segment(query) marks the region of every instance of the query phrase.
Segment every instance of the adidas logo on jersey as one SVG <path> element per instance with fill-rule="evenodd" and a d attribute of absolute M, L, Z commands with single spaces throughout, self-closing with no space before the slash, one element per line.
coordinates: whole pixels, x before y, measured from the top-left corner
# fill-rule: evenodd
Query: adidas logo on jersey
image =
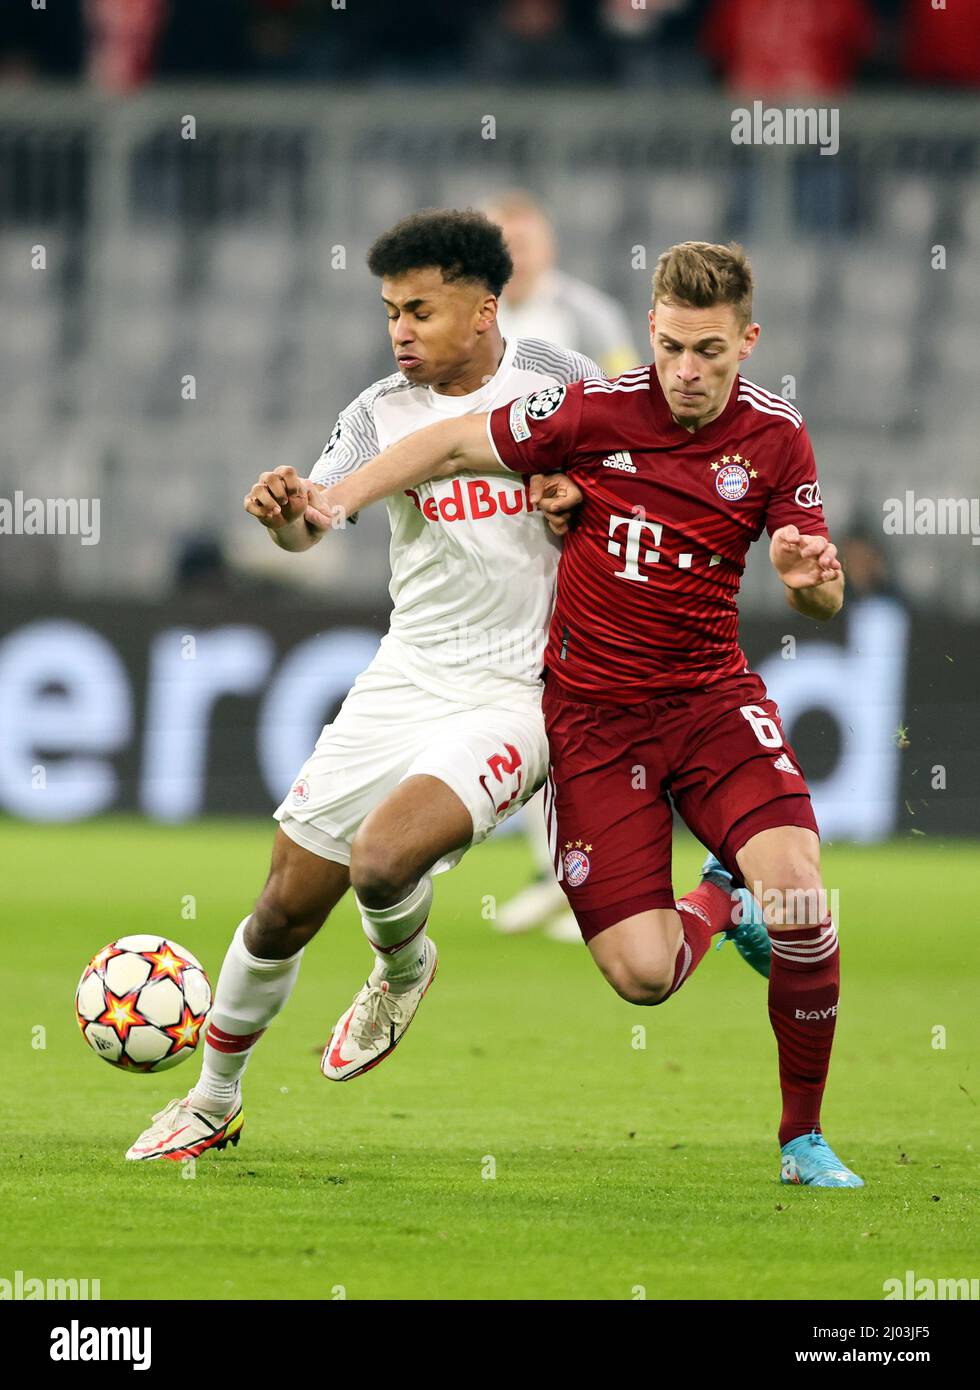
<path fill-rule="evenodd" d="M 783 754 L 773 762 L 773 767 L 777 770 L 789 773 L 793 775 L 799 775 L 798 771 L 793 765 L 787 754 Z"/>
<path fill-rule="evenodd" d="M 625 451 L 620 451 L 612 454 L 603 460 L 602 466 L 625 472 L 634 473 L 638 472 L 636 466 L 632 461 L 630 454 Z"/>

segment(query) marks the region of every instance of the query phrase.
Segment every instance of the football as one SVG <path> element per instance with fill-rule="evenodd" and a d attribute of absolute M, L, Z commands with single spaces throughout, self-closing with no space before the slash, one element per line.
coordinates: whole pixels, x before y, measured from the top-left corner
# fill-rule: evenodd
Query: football
<path fill-rule="evenodd" d="M 84 1039 L 97 1055 L 114 1066 L 133 1072 L 159 1072 L 177 1065 L 195 1052 L 212 1003 L 211 983 L 199 961 L 185 948 L 159 935 L 128 935 L 107 945 L 94 956 L 82 974 L 75 995 L 76 1017 Z"/>

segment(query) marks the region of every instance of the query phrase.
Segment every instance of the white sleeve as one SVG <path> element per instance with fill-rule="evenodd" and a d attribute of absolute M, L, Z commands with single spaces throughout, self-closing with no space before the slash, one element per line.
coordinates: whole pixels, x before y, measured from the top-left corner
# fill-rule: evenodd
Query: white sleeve
<path fill-rule="evenodd" d="M 380 451 L 372 407 L 374 394 L 373 387 L 360 395 L 341 412 L 329 439 L 310 474 L 311 481 L 321 485 L 332 486 L 377 455 Z"/>
<path fill-rule="evenodd" d="M 551 377 L 560 384 L 569 385 L 576 381 L 591 378 L 605 379 L 606 374 L 596 362 L 583 354 L 541 339 L 521 337 L 518 342 L 514 365 L 519 368 L 538 372 Z"/>

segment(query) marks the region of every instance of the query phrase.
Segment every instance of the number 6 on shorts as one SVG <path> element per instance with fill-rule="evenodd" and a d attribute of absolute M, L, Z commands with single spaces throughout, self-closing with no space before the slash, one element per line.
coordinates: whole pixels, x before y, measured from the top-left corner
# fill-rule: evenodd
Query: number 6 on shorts
<path fill-rule="evenodd" d="M 739 707 L 740 712 L 750 725 L 756 737 L 761 745 L 766 748 L 780 748 L 783 744 L 782 736 L 776 722 L 760 707 L 756 705 L 747 705 Z"/>

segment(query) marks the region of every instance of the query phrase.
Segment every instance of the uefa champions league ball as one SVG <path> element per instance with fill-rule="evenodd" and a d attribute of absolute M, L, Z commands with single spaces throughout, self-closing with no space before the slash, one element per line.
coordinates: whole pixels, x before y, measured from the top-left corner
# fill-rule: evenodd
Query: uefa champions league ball
<path fill-rule="evenodd" d="M 84 1039 L 99 1057 L 127 1071 L 158 1072 L 176 1066 L 195 1052 L 212 1004 L 212 988 L 202 965 L 189 951 L 171 940 L 154 935 L 129 935 L 109 944 L 94 956 L 82 974 L 75 996 L 76 1017 Z"/>

